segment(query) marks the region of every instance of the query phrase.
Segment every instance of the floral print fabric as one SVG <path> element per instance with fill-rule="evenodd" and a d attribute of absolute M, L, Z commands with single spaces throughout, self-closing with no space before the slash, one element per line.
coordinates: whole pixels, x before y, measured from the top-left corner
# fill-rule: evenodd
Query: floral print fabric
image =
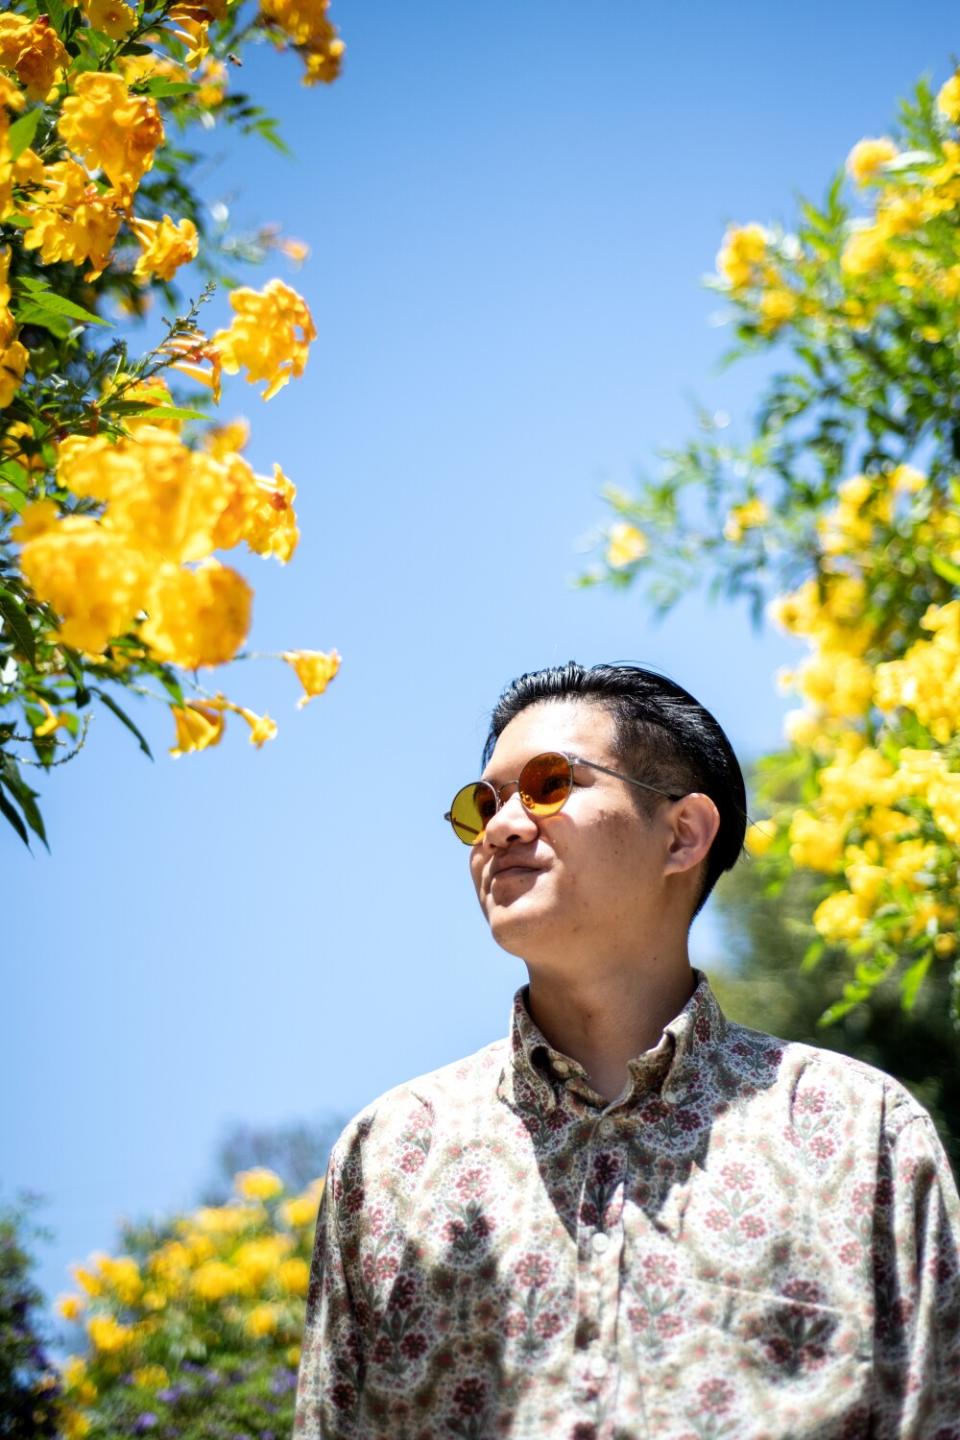
<path fill-rule="evenodd" d="M 593 1091 L 582 1066 L 551 1048 L 516 995 L 509 1038 L 383 1096 L 350 1123 L 332 1153 L 317 1231 L 298 1390 L 296 1437 L 309 1440 L 789 1440 L 960 1440 L 960 1201 L 929 1116 L 896 1081 L 846 1056 L 780 1041 L 726 1021 L 704 977 L 699 975 L 694 995 L 654 1048 L 630 1063 L 626 1091 L 609 1105 Z"/>

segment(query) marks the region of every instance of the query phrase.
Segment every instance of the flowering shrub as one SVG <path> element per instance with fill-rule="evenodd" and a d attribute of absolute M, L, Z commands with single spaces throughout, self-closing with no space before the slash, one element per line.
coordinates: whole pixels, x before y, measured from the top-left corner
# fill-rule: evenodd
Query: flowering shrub
<path fill-rule="evenodd" d="M 807 643 L 809 655 L 781 681 L 803 701 L 787 720 L 788 751 L 763 761 L 761 798 L 771 818 L 748 832 L 748 844 L 775 883 L 796 865 L 821 876 L 806 963 L 813 966 L 828 944 L 848 955 L 850 977 L 825 1018 L 836 1018 L 870 997 L 879 983 L 895 979 L 909 1008 L 932 964 L 955 966 L 960 897 L 960 443 L 956 401 L 960 375 L 960 71 L 935 95 L 921 83 L 891 136 L 863 139 L 854 146 L 821 207 L 804 203 L 794 234 L 753 223 L 729 228 L 717 258 L 716 286 L 731 306 L 741 352 L 781 343 L 790 362 L 768 385 L 751 442 L 742 448 L 721 440 L 721 422 L 704 416 L 705 437 L 668 456 L 664 474 L 636 495 L 608 494 L 617 518 L 605 534 L 603 562 L 585 579 L 627 584 L 646 577 L 653 602 L 666 609 L 707 568 L 715 590 L 749 597 L 757 616 L 771 596 L 773 619 Z"/>
<path fill-rule="evenodd" d="M 181 138 L 195 125 L 231 124 L 279 145 L 272 120 L 229 84 L 244 45 L 259 38 L 297 51 L 307 84 L 336 79 L 344 47 L 327 16 L 327 1 L 246 0 L 80 0 L 80 4 L 18 0 L 0 16 L 0 812 L 26 841 L 45 829 L 23 764 L 49 768 L 71 758 L 83 743 L 92 702 L 107 706 L 148 747 L 117 698 L 118 691 L 153 695 L 171 707 L 176 755 L 219 743 L 228 713 L 245 719 L 256 747 L 277 733 L 274 721 L 199 685 L 197 672 L 237 658 L 250 627 L 252 592 L 246 580 L 218 556 L 239 546 L 286 564 L 296 549 L 295 487 L 277 464 L 270 475 L 257 474 L 243 456 L 246 422 L 211 423 L 223 373 L 244 375 L 268 399 L 303 372 L 316 330 L 305 299 L 278 277 L 259 290 L 236 284 L 235 265 L 278 249 L 299 262 L 306 248 L 267 227 L 254 237 L 237 237 L 212 224 L 190 180 L 200 156 Z M 183 311 L 146 355 L 131 355 L 129 332 L 158 297 Z M 339 666 L 336 652 L 284 651 L 308 697 L 321 693 Z M 230 287 L 231 323 L 209 336 L 198 327 L 201 304 L 218 278 Z M 195 286 L 190 304 L 180 300 L 181 282 Z"/>
<path fill-rule="evenodd" d="M 322 1183 L 317 1181 L 300 1194 L 288 1196 L 275 1172 L 261 1167 L 236 1175 L 234 1196 L 224 1205 L 202 1208 L 170 1222 L 126 1230 L 122 1256 L 96 1255 L 73 1271 L 79 1289 L 58 1300 L 59 1314 L 83 1329 L 84 1345 L 64 1364 L 61 1424 L 66 1440 L 126 1440 L 141 1434 L 167 1440 L 202 1434 L 205 1440 L 280 1440 L 290 1434 L 311 1250 Z"/>
<path fill-rule="evenodd" d="M 41 1317 L 42 1296 L 32 1280 L 33 1261 L 28 1247 L 36 1234 L 23 1210 L 4 1206 L 0 1211 L 0 1434 L 7 1440 L 52 1440 L 59 1432 L 60 1378 L 48 1352 L 48 1340 Z"/>

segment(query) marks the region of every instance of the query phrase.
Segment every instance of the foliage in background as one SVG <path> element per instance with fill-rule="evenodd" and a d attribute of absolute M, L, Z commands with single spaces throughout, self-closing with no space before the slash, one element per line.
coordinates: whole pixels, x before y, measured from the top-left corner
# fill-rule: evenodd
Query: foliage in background
<path fill-rule="evenodd" d="M 767 383 L 750 441 L 739 447 L 725 441 L 715 420 L 636 494 L 607 492 L 617 518 L 606 528 L 603 560 L 584 580 L 625 586 L 640 582 L 657 608 L 667 609 L 705 574 L 712 593 L 747 597 L 757 618 L 771 597 L 775 620 L 806 642 L 810 654 L 781 682 L 803 699 L 786 724 L 789 749 L 764 760 L 758 798 L 770 818 L 747 838 L 770 884 L 785 884 L 797 866 L 806 872 L 815 935 L 804 964 L 825 963 L 840 992 L 825 1018 L 836 1020 L 895 983 L 908 1010 L 937 970 L 954 977 L 954 1008 L 958 1001 L 957 923 L 960 918 L 960 135 L 960 70 L 936 95 L 921 82 L 891 136 L 860 140 L 820 206 L 803 203 L 793 233 L 753 223 L 729 228 L 718 256 L 715 286 L 729 301 L 738 339 L 735 356 L 780 346 L 782 369 Z"/>
<path fill-rule="evenodd" d="M 48 1342 L 42 1317 L 43 1296 L 32 1281 L 33 1262 L 29 1247 L 38 1234 L 32 1230 L 24 1210 L 5 1207 L 0 1211 L 0 1440 L 45 1440 L 58 1434 L 61 1383 L 59 1374 L 48 1355 Z"/>
<path fill-rule="evenodd" d="M 343 46 L 327 16 L 327 0 L 143 0 L 133 8 L 118 0 L 19 0 L 0 16 L 0 812 L 23 840 L 45 834 L 35 792 L 23 776 L 24 763 L 50 768 L 77 754 L 95 701 L 113 712 L 150 751 L 116 695 L 154 695 L 172 708 L 177 754 L 218 744 L 229 712 L 244 718 L 256 747 L 277 733 L 275 722 L 199 684 L 196 672 L 237 658 L 250 626 L 252 589 L 217 553 L 241 546 L 286 563 L 296 548 L 295 488 L 277 464 L 271 476 L 257 475 L 243 457 L 246 423 L 210 424 L 223 374 L 241 373 L 268 398 L 303 371 L 315 329 L 306 301 L 281 279 L 258 290 L 236 284 L 235 265 L 278 248 L 300 261 L 306 248 L 267 227 L 254 237 L 234 237 L 209 212 L 193 184 L 201 152 L 189 143 L 190 130 L 226 123 L 280 146 L 272 119 L 231 85 L 245 44 L 258 38 L 298 52 L 307 84 L 336 78 Z M 308 697 L 321 692 L 338 667 L 336 652 L 284 651 Z M 199 327 L 200 308 L 214 281 L 230 286 L 231 324 L 209 336 Z M 146 354 L 133 354 L 128 332 L 156 301 L 173 315 Z M 192 302 L 180 297 L 181 270 L 192 263 Z"/>
<path fill-rule="evenodd" d="M 838 990 L 846 977 L 843 953 L 834 949 L 824 955 L 815 970 L 803 965 L 803 958 L 816 935 L 811 917 L 817 878 L 804 868 L 793 870 L 775 896 L 769 893 L 760 865 L 747 858 L 721 879 L 713 902 L 723 938 L 723 964 L 709 975 L 726 1014 L 741 1023 L 786 1039 L 843 1051 L 896 1077 L 910 1089 L 932 1115 L 956 1173 L 960 1176 L 960 1072 L 956 1064 L 956 1035 L 951 1015 L 949 969 L 943 965 L 932 970 L 910 1014 L 903 1010 L 896 981 L 892 977 L 874 991 L 870 1006 L 855 1007 L 826 1029 L 818 1026 L 826 992 Z"/>
<path fill-rule="evenodd" d="M 262 1167 L 236 1175 L 234 1195 L 222 1206 L 206 1206 L 166 1222 L 126 1228 L 120 1256 L 96 1255 L 74 1271 L 79 1290 L 58 1299 L 59 1314 L 76 1325 L 81 1342 L 64 1366 L 63 1434 L 70 1440 L 124 1440 L 148 1434 L 155 1440 L 200 1436 L 205 1440 L 284 1440 L 292 1433 L 294 1397 L 312 1244 L 322 1184 L 318 1180 L 300 1193 L 286 1194 L 280 1178 Z"/>
<path fill-rule="evenodd" d="M 325 1173 L 330 1150 L 348 1117 L 330 1118 L 314 1122 L 299 1121 L 277 1126 L 254 1126 L 237 1122 L 224 1134 L 216 1153 L 214 1179 L 205 1192 L 206 1203 L 223 1204 L 232 1187 L 235 1175 L 241 1171 L 266 1168 L 278 1174 L 288 1191 L 305 1190 L 316 1176 Z"/>

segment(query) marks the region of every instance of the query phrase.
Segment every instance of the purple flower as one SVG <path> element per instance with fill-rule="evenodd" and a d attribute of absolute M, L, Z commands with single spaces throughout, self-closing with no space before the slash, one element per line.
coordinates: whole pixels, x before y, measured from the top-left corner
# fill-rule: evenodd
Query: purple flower
<path fill-rule="evenodd" d="M 158 1423 L 158 1417 L 151 1412 L 143 1412 L 137 1418 L 134 1423 L 133 1429 L 135 1434 L 141 1435 L 153 1429 Z"/>

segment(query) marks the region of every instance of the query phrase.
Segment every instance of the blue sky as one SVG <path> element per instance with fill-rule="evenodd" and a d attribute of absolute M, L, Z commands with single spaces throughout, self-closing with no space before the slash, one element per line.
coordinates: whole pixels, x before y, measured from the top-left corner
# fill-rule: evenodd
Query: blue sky
<path fill-rule="evenodd" d="M 691 432 L 693 399 L 729 411 L 742 435 L 763 370 L 754 364 L 715 374 L 728 335 L 710 322 L 718 301 L 701 287 L 728 220 L 790 220 L 798 190 L 817 195 L 857 138 L 886 129 L 896 100 L 924 70 L 944 80 L 958 38 L 953 7 L 931 0 L 908 15 L 887 0 L 806 4 L 801 16 L 770 4 L 655 6 L 636 0 L 467 4 L 333 3 L 349 51 L 342 79 L 331 89 L 303 89 L 295 56 L 249 52 L 242 81 L 279 118 L 295 159 L 218 130 L 210 137 L 204 196 L 227 203 L 238 227 L 272 219 L 312 247 L 301 273 L 270 266 L 307 295 L 320 331 L 305 377 L 265 406 L 241 381 L 228 388 L 222 411 L 252 420 L 251 460 L 261 470 L 278 460 L 298 485 L 302 546 L 288 569 L 253 559 L 241 563 L 257 589 L 252 648 L 339 647 L 345 665 L 328 694 L 297 713 L 297 684 L 282 665 L 263 661 L 225 673 L 228 694 L 277 718 L 280 737 L 258 754 L 237 725 L 218 750 L 172 762 L 169 715 L 143 702 L 135 711 L 158 756 L 152 766 L 108 714 L 98 716 L 83 755 L 42 787 L 53 852 L 31 856 L 3 835 L 6 907 L 1 1194 L 40 1190 L 53 1233 L 40 1276 L 50 1295 L 68 1286 L 67 1263 L 112 1243 L 117 1217 L 167 1213 L 196 1200 L 224 1126 L 350 1114 L 388 1086 L 466 1053 L 502 1033 L 522 968 L 489 941 L 469 886 L 465 852 L 440 819 L 453 790 L 476 772 L 489 709 L 502 685 L 520 671 L 563 660 L 633 659 L 668 671 L 715 711 L 744 759 L 776 744 L 785 707 L 773 674 L 796 653 L 780 636 L 752 633 L 744 613 L 691 596 L 666 623 L 655 624 L 637 596 L 573 590 L 582 540 L 602 517 L 601 486 L 624 483 Z M 694 930 L 695 954 L 723 963 L 708 913 Z"/>

